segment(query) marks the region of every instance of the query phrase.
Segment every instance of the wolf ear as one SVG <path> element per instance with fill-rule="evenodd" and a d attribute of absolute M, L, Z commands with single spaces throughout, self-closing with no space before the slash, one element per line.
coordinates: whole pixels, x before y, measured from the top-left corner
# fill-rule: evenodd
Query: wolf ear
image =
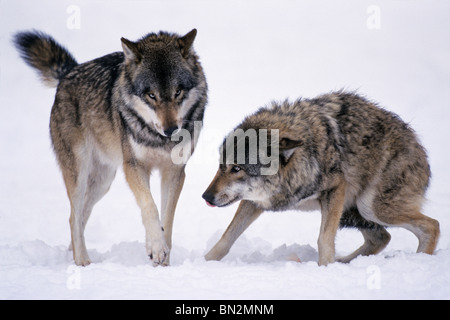
<path fill-rule="evenodd" d="M 182 56 L 185 58 L 187 57 L 190 49 L 191 48 L 195 38 L 197 34 L 197 30 L 195 29 L 192 30 L 184 36 L 178 39 L 178 43 L 180 47 Z"/>
<path fill-rule="evenodd" d="M 299 140 L 294 140 L 287 138 L 281 138 L 279 144 L 280 159 L 282 165 L 286 165 L 291 157 L 295 150 L 303 145 L 303 141 Z"/>
<path fill-rule="evenodd" d="M 128 62 L 139 62 L 141 59 L 141 55 L 138 49 L 137 44 L 133 42 L 122 37 L 121 39 L 123 51 L 125 56 L 125 60 Z"/>

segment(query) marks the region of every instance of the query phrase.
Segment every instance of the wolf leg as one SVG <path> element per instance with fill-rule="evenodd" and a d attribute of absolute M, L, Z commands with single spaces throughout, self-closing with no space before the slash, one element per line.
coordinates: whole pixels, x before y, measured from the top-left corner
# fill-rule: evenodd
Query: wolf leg
<path fill-rule="evenodd" d="M 436 248 L 440 233 L 439 222 L 429 217 L 422 214 L 416 202 L 412 196 L 410 201 L 406 196 L 398 197 L 400 200 L 392 201 L 386 204 L 381 197 L 379 198 L 375 198 L 373 207 L 376 218 L 384 225 L 402 227 L 410 231 L 415 234 L 419 241 L 417 252 L 422 252 L 432 254 Z"/>
<path fill-rule="evenodd" d="M 172 234 L 174 217 L 177 204 L 180 194 L 184 184 L 185 176 L 184 166 L 169 165 L 161 169 L 161 217 L 166 243 L 170 250 L 172 247 Z M 170 262 L 170 257 L 167 257 L 166 262 L 167 266 Z"/>
<path fill-rule="evenodd" d="M 71 213 L 69 221 L 70 221 L 71 235 L 71 247 L 73 251 L 73 257 L 76 265 L 82 266 L 86 266 L 91 263 L 90 259 L 88 255 L 85 243 L 83 223 L 82 220 L 83 220 L 82 203 L 81 205 L 82 200 L 80 200 L 78 196 L 74 196 L 71 200 Z"/>
<path fill-rule="evenodd" d="M 73 257 L 76 265 L 83 266 L 87 266 L 91 262 L 88 255 L 85 243 L 84 234 L 84 210 L 86 201 L 87 181 L 89 162 L 90 155 L 88 155 L 84 161 L 84 163 L 76 164 L 76 167 L 69 168 L 61 166 L 66 187 L 71 206 L 71 212 L 69 222 L 70 222 L 71 236 L 71 247 L 73 251 Z"/>
<path fill-rule="evenodd" d="M 319 261 L 319 265 L 326 265 L 335 261 L 335 239 L 341 217 L 343 213 L 344 205 L 346 184 L 343 180 L 335 189 L 328 191 L 321 201 L 321 211 L 322 215 L 320 231 L 318 241 Z"/>
<path fill-rule="evenodd" d="M 410 216 L 408 220 L 400 225 L 415 234 L 419 241 L 417 252 L 421 252 L 429 254 L 433 254 L 434 251 L 437 245 L 440 233 L 440 229 L 439 222 L 422 214 L 418 212 Z"/>
<path fill-rule="evenodd" d="M 70 225 L 71 229 L 71 247 L 73 251 L 73 257 L 76 265 L 83 266 L 88 266 L 91 262 L 87 252 L 82 225 L 80 217 L 81 215 L 79 207 L 76 203 L 75 205 L 71 205 Z"/>
<path fill-rule="evenodd" d="M 150 189 L 150 184 L 149 180 L 150 174 L 150 170 L 141 165 L 136 160 L 124 161 L 124 170 L 127 182 L 135 196 L 137 203 L 141 210 L 143 224 L 146 232 L 146 245 L 147 253 L 152 260 L 154 265 L 162 265 L 166 264 L 166 260 L 169 256 L 170 249 L 168 247 L 164 238 L 164 233 L 159 218 L 158 210 L 151 194 Z"/>
<path fill-rule="evenodd" d="M 96 159 L 94 158 L 91 165 L 90 172 L 88 179 L 88 183 L 83 213 L 82 227 L 84 232 L 87 222 L 90 216 L 94 206 L 109 190 L 116 173 L 116 168 L 110 165 L 101 163 Z"/>
<path fill-rule="evenodd" d="M 116 173 L 116 167 L 110 164 L 101 163 L 98 159 L 94 157 L 91 162 L 88 176 L 86 189 L 83 208 L 82 211 L 82 231 L 84 232 L 87 222 L 92 212 L 94 206 L 109 190 Z M 70 244 L 69 250 L 72 250 L 72 244 Z"/>
<path fill-rule="evenodd" d="M 362 229 L 360 230 L 363 235 L 365 242 L 361 247 L 351 254 L 345 257 L 336 260 L 343 263 L 348 263 L 359 255 L 366 256 L 379 253 L 387 246 L 391 238 L 390 234 L 386 230 L 384 227 L 380 226 L 372 229 Z"/>
<path fill-rule="evenodd" d="M 255 206 L 252 202 L 246 200 L 242 200 L 238 208 L 232 221 L 223 235 L 219 241 L 208 253 L 205 257 L 206 260 L 220 260 L 226 255 L 227 255 L 230 249 L 239 236 L 257 219 L 263 211 L 263 210 Z"/>

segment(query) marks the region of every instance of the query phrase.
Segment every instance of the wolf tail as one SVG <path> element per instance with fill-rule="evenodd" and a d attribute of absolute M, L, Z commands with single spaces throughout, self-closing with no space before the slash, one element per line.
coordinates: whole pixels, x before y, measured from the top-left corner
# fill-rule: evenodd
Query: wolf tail
<path fill-rule="evenodd" d="M 13 41 L 21 56 L 28 65 L 38 70 L 38 72 L 43 82 L 50 87 L 56 87 L 61 79 L 72 69 L 78 64 L 74 57 L 62 46 L 55 41 L 51 36 L 39 31 L 33 30 L 34 31 L 20 32 L 14 36 Z"/>

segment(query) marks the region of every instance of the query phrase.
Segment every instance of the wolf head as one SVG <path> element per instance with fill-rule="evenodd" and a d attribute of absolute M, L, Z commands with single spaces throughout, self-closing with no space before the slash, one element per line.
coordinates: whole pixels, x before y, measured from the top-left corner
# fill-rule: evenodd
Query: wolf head
<path fill-rule="evenodd" d="M 246 142 L 246 151 L 242 161 L 239 160 L 239 147 L 235 145 L 239 143 L 237 140 L 234 147 L 237 152 L 232 158 L 227 151 L 227 145 L 226 141 L 221 148 L 222 158 L 226 161 L 220 164 L 216 175 L 203 196 L 209 206 L 215 206 L 222 207 L 227 206 L 239 200 L 249 200 L 255 202 L 261 207 L 267 209 L 271 209 L 272 205 L 271 198 L 282 191 L 281 180 L 287 169 L 286 167 L 295 150 L 301 148 L 302 142 L 288 139 L 289 138 L 282 138 L 270 147 L 257 151 L 259 155 L 253 156 L 251 144 Z M 231 144 L 227 143 L 230 149 Z M 260 150 L 261 144 L 258 144 Z M 268 158 L 264 159 L 269 154 Z"/>
<path fill-rule="evenodd" d="M 157 34 L 149 34 L 137 42 L 133 42 L 124 38 L 121 38 L 125 62 L 125 77 L 133 100 L 130 104 L 141 118 L 163 136 L 170 137 L 180 129 L 183 125 L 184 118 L 198 98 L 199 75 L 201 71 L 198 66 L 197 57 L 193 51 L 192 47 L 197 31 L 194 29 L 182 37 L 164 32 Z"/>
<path fill-rule="evenodd" d="M 279 210 L 284 209 L 296 201 L 310 196 L 315 192 L 318 183 L 319 165 L 314 151 L 313 136 L 309 129 L 309 125 L 300 118 L 294 119 L 291 112 L 285 114 L 275 102 L 273 108 L 263 108 L 255 114 L 245 119 L 243 123 L 227 136 L 221 147 L 220 152 L 222 156 L 219 168 L 213 180 L 203 195 L 208 205 L 223 207 L 240 200 L 250 200 L 265 210 Z"/>

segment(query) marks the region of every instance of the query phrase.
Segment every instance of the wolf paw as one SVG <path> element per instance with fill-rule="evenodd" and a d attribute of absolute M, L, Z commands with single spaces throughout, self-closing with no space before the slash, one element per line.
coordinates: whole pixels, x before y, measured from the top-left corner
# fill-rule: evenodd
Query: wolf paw
<path fill-rule="evenodd" d="M 86 255 L 74 256 L 74 261 L 77 266 L 83 266 L 83 267 L 87 266 L 91 264 L 91 262 L 89 258 L 86 253 Z"/>
<path fill-rule="evenodd" d="M 149 257 L 153 262 L 153 266 L 157 266 L 161 265 L 164 266 L 168 266 L 169 264 L 170 254 L 170 250 L 165 241 L 156 241 L 158 242 L 152 244 L 150 252 L 148 253 Z"/>

